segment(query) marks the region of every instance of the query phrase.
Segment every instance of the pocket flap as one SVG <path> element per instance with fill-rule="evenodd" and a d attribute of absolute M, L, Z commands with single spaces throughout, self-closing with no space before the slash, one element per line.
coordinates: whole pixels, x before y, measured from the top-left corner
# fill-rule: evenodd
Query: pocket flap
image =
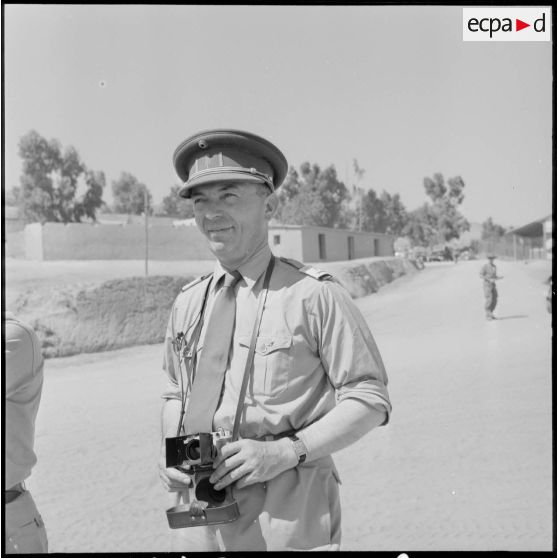
<path fill-rule="evenodd" d="M 280 349 L 288 349 L 292 344 L 292 336 L 286 335 L 275 335 L 271 336 L 258 336 L 255 349 L 258 354 L 266 355 Z M 250 347 L 251 336 L 245 335 L 239 337 L 239 342 L 241 346 Z"/>

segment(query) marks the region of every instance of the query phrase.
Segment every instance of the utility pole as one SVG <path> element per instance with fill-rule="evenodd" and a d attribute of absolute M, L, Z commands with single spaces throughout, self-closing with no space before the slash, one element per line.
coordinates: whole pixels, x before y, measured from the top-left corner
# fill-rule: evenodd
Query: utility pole
<path fill-rule="evenodd" d="M 144 205 L 145 227 L 145 275 L 148 276 L 148 259 L 149 255 L 148 242 L 148 191 L 146 186 L 144 189 Z"/>

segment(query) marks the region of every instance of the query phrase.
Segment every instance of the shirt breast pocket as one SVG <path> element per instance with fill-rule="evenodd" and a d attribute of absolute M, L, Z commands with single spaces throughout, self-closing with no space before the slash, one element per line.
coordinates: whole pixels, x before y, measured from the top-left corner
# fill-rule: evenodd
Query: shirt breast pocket
<path fill-rule="evenodd" d="M 280 395 L 288 388 L 293 367 L 291 349 L 293 340 L 291 335 L 285 334 L 275 334 L 273 335 L 259 335 L 256 341 L 254 357 L 254 363 L 249 384 L 250 391 L 255 395 L 263 395 L 274 398 Z M 239 344 L 248 350 L 250 346 L 251 336 L 239 336 Z"/>

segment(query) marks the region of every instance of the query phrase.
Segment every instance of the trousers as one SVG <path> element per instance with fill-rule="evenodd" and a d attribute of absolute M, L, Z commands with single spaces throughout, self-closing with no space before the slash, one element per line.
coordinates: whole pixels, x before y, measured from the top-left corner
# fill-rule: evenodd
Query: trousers
<path fill-rule="evenodd" d="M 495 308 L 497 303 L 497 292 L 496 285 L 493 283 L 485 281 L 483 285 L 484 294 L 485 298 L 485 311 L 487 315 L 491 315 Z"/>
<path fill-rule="evenodd" d="M 29 491 L 25 490 L 22 494 L 10 503 L 6 504 L 4 513 L 5 521 L 5 550 L 6 554 L 23 554 L 48 553 L 48 544 L 47 535 L 43 520 Z"/>

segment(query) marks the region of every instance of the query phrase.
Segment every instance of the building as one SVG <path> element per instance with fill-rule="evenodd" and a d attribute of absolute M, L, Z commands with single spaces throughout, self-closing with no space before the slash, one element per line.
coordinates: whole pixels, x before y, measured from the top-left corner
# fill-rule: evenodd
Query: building
<path fill-rule="evenodd" d="M 518 251 L 520 247 L 522 252 L 527 254 L 521 257 L 552 259 L 553 255 L 553 243 L 554 223 L 552 214 L 512 230 L 508 233 L 512 235 L 515 259 L 517 259 Z"/>
<path fill-rule="evenodd" d="M 278 256 L 288 257 L 304 262 L 339 261 L 382 256 L 390 257 L 394 255 L 394 237 L 391 235 L 315 226 L 274 224 L 269 226 L 269 242 L 273 252 Z"/>

